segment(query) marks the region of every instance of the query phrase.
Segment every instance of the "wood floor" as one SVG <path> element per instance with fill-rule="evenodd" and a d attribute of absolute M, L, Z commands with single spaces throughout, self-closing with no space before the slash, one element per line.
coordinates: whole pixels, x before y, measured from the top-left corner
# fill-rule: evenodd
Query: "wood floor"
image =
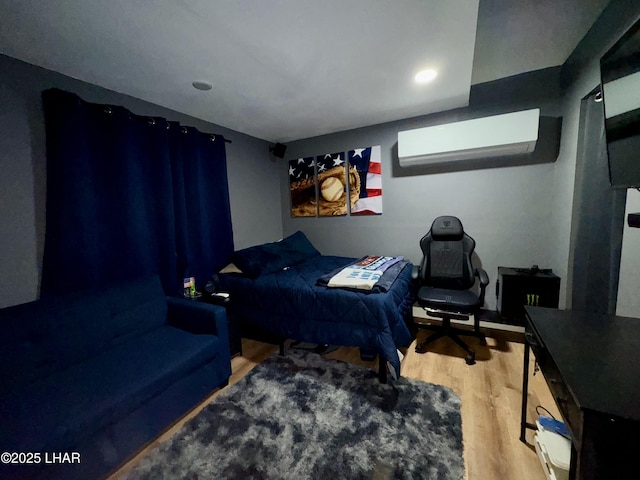
<path fill-rule="evenodd" d="M 466 480 L 545 480 L 545 476 L 533 446 L 533 432 L 527 432 L 527 444 L 520 442 L 519 437 L 523 352 L 523 345 L 514 334 L 491 332 L 487 340 L 487 346 L 481 346 L 476 339 L 468 337 L 467 341 L 476 351 L 476 365 L 466 366 L 463 353 L 447 339 L 442 339 L 434 344 L 429 352 L 420 355 L 414 352 L 415 342 L 407 350 L 402 366 L 402 376 L 448 386 L 462 398 L 462 418 Z M 277 346 L 243 339 L 243 356 L 232 359 L 231 386 L 244 376 L 256 365 L 277 351 Z M 542 405 L 558 418 L 558 412 L 544 379 L 540 373 L 533 376 L 533 354 L 530 368 L 528 420 L 534 421 L 536 405 Z M 151 449 L 174 434 L 186 422 L 217 396 L 217 391 L 109 478 L 114 479 L 131 468 Z M 341 348 L 325 356 L 377 369 L 377 361 L 365 362 L 360 360 L 357 348 Z M 425 330 L 418 333 L 418 342 L 429 332 Z"/>

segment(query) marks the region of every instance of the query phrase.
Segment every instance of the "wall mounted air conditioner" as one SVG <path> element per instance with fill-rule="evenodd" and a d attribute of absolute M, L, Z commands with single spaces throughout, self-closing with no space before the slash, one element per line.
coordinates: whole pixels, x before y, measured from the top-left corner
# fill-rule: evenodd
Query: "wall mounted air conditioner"
<path fill-rule="evenodd" d="M 538 137 L 540 113 L 539 108 L 523 111 L 410 130 L 398 133 L 398 152 L 399 164 L 403 167 L 451 163 L 458 161 L 529 153 L 534 151 Z"/>

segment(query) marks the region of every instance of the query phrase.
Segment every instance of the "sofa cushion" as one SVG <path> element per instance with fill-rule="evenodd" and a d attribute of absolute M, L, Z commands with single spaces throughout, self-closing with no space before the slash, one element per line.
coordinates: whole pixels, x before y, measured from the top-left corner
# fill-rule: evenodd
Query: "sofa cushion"
<path fill-rule="evenodd" d="M 0 415 L 3 419 L 3 425 L 0 431 L 0 447 L 14 451 L 26 450 L 35 451 L 44 451 L 48 448 L 62 449 L 73 439 L 88 437 L 107 425 L 119 419 L 162 391 L 178 379 L 215 359 L 219 354 L 221 343 L 216 336 L 208 335 L 194 335 L 170 326 L 163 326 L 128 340 L 83 362 L 0 398 Z"/>
<path fill-rule="evenodd" d="M 11 307 L 0 309 L 0 349 L 3 358 L 0 364 L 0 397 L 20 386 L 29 384 L 37 379 L 53 373 L 57 368 L 57 358 L 53 354 L 51 346 L 47 341 L 50 336 L 50 326 L 56 322 L 56 312 L 44 305 L 46 301 L 38 301 Z"/>
<path fill-rule="evenodd" d="M 47 341 L 55 346 L 55 354 L 68 361 L 81 360 L 138 334 L 157 328 L 167 322 L 167 310 L 166 299 L 158 276 L 131 280 L 103 289 L 75 293 L 57 298 L 58 323 L 52 327 L 54 334 Z"/>
<path fill-rule="evenodd" d="M 64 369 L 140 333 L 156 328 L 167 322 L 167 309 L 166 300 L 159 279 L 152 277 L 130 281 L 107 289 L 81 292 L 41 300 L 0 310 L 0 349 L 3 353 L 3 360 L 0 364 L 0 376 L 3 380 L 0 390 L 0 394 L 30 383 Z"/>

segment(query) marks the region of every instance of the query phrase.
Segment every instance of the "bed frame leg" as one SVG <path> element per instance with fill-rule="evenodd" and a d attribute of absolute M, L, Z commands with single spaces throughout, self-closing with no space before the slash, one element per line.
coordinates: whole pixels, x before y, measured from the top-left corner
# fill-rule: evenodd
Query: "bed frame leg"
<path fill-rule="evenodd" d="M 379 363 L 378 361 L 379 371 L 379 381 L 384 384 L 388 383 L 387 374 L 387 369 L 386 362 L 382 356 L 383 355 L 378 355 Z"/>

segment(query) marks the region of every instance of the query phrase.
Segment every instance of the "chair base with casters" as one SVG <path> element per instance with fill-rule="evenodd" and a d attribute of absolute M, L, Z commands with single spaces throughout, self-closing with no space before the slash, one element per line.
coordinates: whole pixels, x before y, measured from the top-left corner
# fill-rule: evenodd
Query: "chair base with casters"
<path fill-rule="evenodd" d="M 466 343 L 459 336 L 473 336 L 480 339 L 481 345 L 486 345 L 486 337 L 480 330 L 478 317 L 474 316 L 474 330 L 456 328 L 451 325 L 451 320 L 469 320 L 469 315 L 450 312 L 437 311 L 428 308 L 424 308 L 427 313 L 433 317 L 437 317 L 442 319 L 442 325 L 438 327 L 430 325 L 425 325 L 415 321 L 417 328 L 424 328 L 435 329 L 435 332 L 430 335 L 417 345 L 415 349 L 416 353 L 426 353 L 430 344 L 443 337 L 447 337 L 454 341 L 459 347 L 467 353 L 465 360 L 468 365 L 473 365 L 475 362 L 475 351 Z"/>

